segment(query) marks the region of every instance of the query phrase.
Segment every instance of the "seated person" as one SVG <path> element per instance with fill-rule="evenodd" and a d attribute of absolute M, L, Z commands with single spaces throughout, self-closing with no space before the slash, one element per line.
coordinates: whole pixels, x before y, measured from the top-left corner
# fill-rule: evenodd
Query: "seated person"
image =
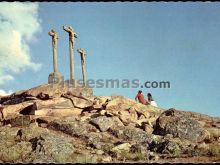
<path fill-rule="evenodd" d="M 137 102 L 137 98 L 140 104 L 141 103 L 145 105 L 149 104 L 147 100 L 145 100 L 141 90 L 139 90 L 137 95 L 136 95 L 135 99 Z"/>
<path fill-rule="evenodd" d="M 148 93 L 147 95 L 149 104 L 153 106 L 158 107 L 156 102 L 154 100 L 151 94 L 152 93 Z"/>

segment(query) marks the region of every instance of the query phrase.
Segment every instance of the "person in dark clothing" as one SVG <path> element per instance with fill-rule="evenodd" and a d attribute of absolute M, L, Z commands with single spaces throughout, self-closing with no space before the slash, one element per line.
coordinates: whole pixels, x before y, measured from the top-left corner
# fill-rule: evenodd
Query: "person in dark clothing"
<path fill-rule="evenodd" d="M 148 93 L 147 95 L 149 104 L 153 106 L 158 107 L 156 102 L 154 100 L 151 94 L 152 93 Z"/>

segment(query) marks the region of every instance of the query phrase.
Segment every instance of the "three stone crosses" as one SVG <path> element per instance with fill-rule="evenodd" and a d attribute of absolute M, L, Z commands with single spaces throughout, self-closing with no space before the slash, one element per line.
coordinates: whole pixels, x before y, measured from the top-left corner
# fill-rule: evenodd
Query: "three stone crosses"
<path fill-rule="evenodd" d="M 53 29 L 47 33 L 52 37 L 52 45 L 53 63 L 53 73 L 49 74 L 48 81 L 49 84 L 51 84 L 55 82 L 58 83 L 63 81 L 63 77 L 59 71 L 58 72 L 57 59 L 57 47 L 58 37 L 59 39 L 57 32 Z M 63 26 L 63 30 L 68 33 L 69 37 L 69 45 L 70 63 L 70 82 L 73 82 L 75 78 L 74 69 L 74 48 L 75 38 L 77 38 L 77 34 L 75 33 L 73 28 L 70 26 Z M 86 84 L 86 80 L 85 63 L 85 50 L 82 48 L 77 49 L 77 51 L 80 54 L 81 58 L 81 63 L 82 71 L 83 83 L 84 87 Z"/>

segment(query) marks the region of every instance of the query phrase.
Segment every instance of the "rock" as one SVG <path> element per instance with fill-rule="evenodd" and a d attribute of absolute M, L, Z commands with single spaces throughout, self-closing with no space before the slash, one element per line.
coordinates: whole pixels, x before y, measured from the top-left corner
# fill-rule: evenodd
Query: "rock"
<path fill-rule="evenodd" d="M 36 97 L 42 100 L 47 100 L 51 98 L 49 95 L 50 94 L 46 94 L 42 92 L 40 92 Z"/>
<path fill-rule="evenodd" d="M 212 127 L 220 128 L 220 123 L 214 123 L 213 122 Z"/>
<path fill-rule="evenodd" d="M 33 105 L 33 103 L 29 102 L 23 102 L 25 103 L 21 103 L 13 105 L 7 105 L 3 107 L 2 113 L 4 117 L 4 119 L 8 119 L 13 118 L 18 115 L 19 115 L 19 112 L 23 110 L 25 108 L 31 105 Z"/>
<path fill-rule="evenodd" d="M 198 121 L 198 122 L 203 128 L 206 124 L 206 122 L 204 121 Z"/>
<path fill-rule="evenodd" d="M 216 138 L 217 140 L 220 136 L 220 128 L 212 127 L 211 128 L 207 128 L 207 130 L 209 133 L 211 138 Z"/>
<path fill-rule="evenodd" d="M 61 117 L 72 116 L 77 116 L 81 115 L 81 114 L 83 110 L 78 108 L 73 108 L 75 109 L 54 109 L 51 111 L 47 113 L 47 116 Z"/>
<path fill-rule="evenodd" d="M 36 113 L 33 115 L 40 116 L 47 116 L 47 114 L 48 114 L 53 110 L 51 109 L 40 109 L 42 110 L 37 110 L 33 113 Z"/>
<path fill-rule="evenodd" d="M 134 123 L 136 123 L 140 126 L 144 126 L 142 125 L 147 124 L 151 126 L 152 127 L 153 127 L 150 121 L 148 121 L 150 120 L 145 118 L 143 119 L 138 120 Z"/>
<path fill-rule="evenodd" d="M 96 153 L 98 155 L 103 155 L 104 153 L 105 152 L 101 150 L 97 150 Z"/>
<path fill-rule="evenodd" d="M 0 159 L 5 162 L 9 162 L 13 163 L 19 161 L 19 160 L 21 161 L 27 157 L 28 157 L 32 150 L 31 143 L 27 142 L 20 142 L 16 144 L 9 147 L 8 145 L 8 148 L 5 144 L 1 145 L 0 155 Z"/>
<path fill-rule="evenodd" d="M 140 120 L 145 120 L 147 118 L 145 116 L 141 114 L 139 118 L 137 119 Z"/>
<path fill-rule="evenodd" d="M 115 127 L 111 128 L 111 133 L 116 136 L 116 137 L 121 139 L 126 140 L 134 141 L 138 143 L 144 143 L 148 144 L 152 142 L 152 140 L 151 135 L 145 134 L 147 133 L 139 129 L 131 127 L 125 127 L 127 126 L 122 127 L 118 126 L 119 127 Z"/>
<path fill-rule="evenodd" d="M 151 117 L 148 119 L 149 123 L 156 123 L 156 121 L 158 117 Z"/>
<path fill-rule="evenodd" d="M 36 108 L 37 110 L 36 105 L 36 103 L 35 105 L 34 103 L 22 109 L 19 113 L 19 114 L 26 115 L 34 115 L 35 113 Z"/>
<path fill-rule="evenodd" d="M 62 98 L 55 98 L 48 100 L 43 100 L 45 101 L 39 100 L 37 100 L 35 101 L 36 109 L 40 110 L 41 109 L 46 109 L 61 108 L 72 108 L 74 107 L 71 100 L 69 99 L 64 98 L 60 97 Z"/>
<path fill-rule="evenodd" d="M 117 116 L 113 116 L 115 117 L 112 117 L 112 119 L 114 123 L 115 126 L 124 126 L 124 125 L 121 121 Z"/>
<path fill-rule="evenodd" d="M 112 157 L 110 156 L 106 156 L 102 158 L 102 161 L 105 162 L 111 162 L 112 161 Z"/>
<path fill-rule="evenodd" d="M 90 119 L 92 117 L 90 116 L 82 116 L 80 119 L 80 121 L 85 121 Z"/>
<path fill-rule="evenodd" d="M 208 145 L 204 142 L 195 146 L 198 150 L 199 149 L 208 150 L 209 149 L 209 145 Z"/>
<path fill-rule="evenodd" d="M 98 149 L 99 149 L 103 148 L 101 146 L 102 144 L 100 142 L 102 138 L 102 135 L 98 133 L 92 132 L 89 133 L 85 135 L 85 136 L 87 140 L 87 144 L 92 147 L 94 147 Z"/>
<path fill-rule="evenodd" d="M 148 150 L 147 146 L 146 146 L 142 144 L 141 144 L 136 143 L 132 145 L 130 151 L 133 153 L 141 153 L 147 155 L 149 151 Z"/>
<path fill-rule="evenodd" d="M 81 137 L 81 136 L 85 136 L 88 132 L 93 131 L 97 130 L 96 129 L 96 128 L 84 121 L 83 122 L 77 121 L 65 121 L 56 119 L 56 120 L 53 121 L 49 123 L 48 127 L 55 130 L 61 131 L 72 136 Z"/>
<path fill-rule="evenodd" d="M 93 105 L 93 109 L 96 110 L 102 110 L 103 109 L 102 105 Z"/>
<path fill-rule="evenodd" d="M 124 144 L 120 144 L 111 149 L 112 152 L 120 153 L 123 152 L 129 152 L 130 150 L 131 145 L 128 143 L 122 143 Z"/>
<path fill-rule="evenodd" d="M 101 115 L 105 115 L 106 111 L 107 110 L 101 110 L 100 113 Z"/>
<path fill-rule="evenodd" d="M 119 113 L 119 117 L 121 121 L 122 121 L 124 125 L 127 125 L 131 122 L 135 122 L 136 120 L 135 119 L 131 117 L 130 113 L 127 111 L 120 111 Z"/>
<path fill-rule="evenodd" d="M 108 130 L 109 128 L 113 126 L 113 122 L 112 119 L 105 116 L 99 116 L 101 117 L 93 118 L 91 121 L 91 123 L 97 126 L 99 127 L 97 128 L 101 129 L 99 130 L 103 132 Z"/>
<path fill-rule="evenodd" d="M 74 154 L 72 155 L 73 159 L 72 157 L 73 161 L 74 159 L 73 163 L 78 163 L 82 164 L 89 163 L 97 163 L 98 159 L 96 155 L 88 154 Z"/>
<path fill-rule="evenodd" d="M 110 99 L 111 101 L 111 97 L 107 96 L 96 96 L 95 99 L 97 99 L 99 102 L 99 104 L 103 104 L 109 101 Z"/>
<path fill-rule="evenodd" d="M 134 108 L 131 108 L 127 111 L 129 112 L 132 119 L 134 121 L 138 120 L 138 116 Z"/>
<path fill-rule="evenodd" d="M 149 119 L 150 117 L 150 113 L 146 111 L 142 111 L 144 112 L 137 111 L 137 113 L 141 116 L 143 117 L 141 118 Z"/>
<path fill-rule="evenodd" d="M 22 93 L 26 93 L 26 95 L 31 96 L 37 97 L 40 93 L 42 96 L 42 94 L 51 98 L 60 97 L 61 95 L 70 91 L 73 94 L 79 96 L 83 96 L 88 97 L 93 95 L 93 93 L 92 88 L 82 88 L 76 85 L 74 88 L 72 88 L 70 83 L 66 82 L 65 83 L 55 84 L 46 84 L 35 87 L 25 91 Z"/>
<path fill-rule="evenodd" d="M 162 135 L 171 134 L 175 137 L 177 137 L 187 139 L 195 142 L 199 142 L 203 140 L 209 136 L 206 130 L 196 121 L 187 117 L 183 112 L 176 111 L 175 109 L 171 109 L 162 113 L 156 122 L 156 127 L 154 131 L 155 134 Z"/>
<path fill-rule="evenodd" d="M 144 131 L 148 134 L 152 134 L 153 130 L 153 128 L 149 125 L 148 124 L 144 124 L 143 128 L 144 126 Z"/>
<path fill-rule="evenodd" d="M 74 116 L 80 116 L 83 110 L 78 108 L 74 108 L 70 109 L 45 109 L 37 110 L 35 111 L 35 115 L 40 116 L 48 116 L 59 117 Z"/>
<path fill-rule="evenodd" d="M 106 115 L 107 116 L 119 116 L 119 111 L 115 110 L 111 110 L 107 109 L 106 112 L 105 116 Z"/>
<path fill-rule="evenodd" d="M 29 126 L 31 122 L 31 120 L 30 116 L 18 116 L 7 120 L 5 120 L 5 124 L 9 124 L 14 127 L 23 126 L 21 127 L 28 126 Z"/>
<path fill-rule="evenodd" d="M 43 147 L 42 151 L 48 155 L 48 156 L 51 155 L 53 159 L 54 159 L 56 163 L 68 163 L 72 162 L 72 156 L 74 152 L 74 148 L 70 141 L 66 139 L 60 138 L 51 134 L 49 135 L 42 135 L 42 140 L 43 138 L 42 145 L 43 146 L 37 146 L 36 148 L 37 150 L 37 147 Z"/>
<path fill-rule="evenodd" d="M 150 145 L 149 146 L 149 150 L 162 154 L 168 154 L 174 156 L 179 156 L 184 153 L 188 153 L 188 152 L 193 150 L 194 149 L 194 145 L 191 144 L 195 144 L 187 140 L 183 139 L 168 137 L 158 137 L 154 139 L 153 139 Z"/>
<path fill-rule="evenodd" d="M 74 107 L 82 109 L 88 108 L 93 106 L 93 100 L 90 100 L 84 97 L 79 96 L 75 96 L 67 94 L 64 94 L 61 96 L 71 100 L 73 105 L 74 105 Z"/>
<path fill-rule="evenodd" d="M 160 157 L 155 153 L 154 152 L 150 152 L 149 155 L 149 160 L 158 161 Z"/>

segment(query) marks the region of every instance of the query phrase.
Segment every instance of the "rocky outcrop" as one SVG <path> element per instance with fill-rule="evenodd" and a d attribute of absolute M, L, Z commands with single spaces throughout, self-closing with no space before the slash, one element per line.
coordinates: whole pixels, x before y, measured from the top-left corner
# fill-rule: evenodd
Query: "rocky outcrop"
<path fill-rule="evenodd" d="M 188 116 L 183 113 L 185 112 L 179 112 L 174 109 L 170 109 L 162 113 L 156 122 L 156 126 L 154 132 L 155 133 L 161 135 L 171 134 L 175 137 L 177 137 L 187 139 L 195 142 L 199 142 L 209 137 L 208 131 L 205 130 L 197 121 L 187 117 Z"/>
<path fill-rule="evenodd" d="M 49 85 L 44 85 L 28 90 L 24 90 L 5 97 L 0 98 L 0 130 L 0 162 L 5 163 L 81 163 L 122 162 L 143 162 L 147 163 L 174 160 L 184 157 L 188 158 L 194 156 L 213 157 L 219 161 L 220 152 L 219 148 L 220 136 L 220 119 L 192 112 L 186 112 L 173 109 L 165 110 L 148 105 L 144 105 L 122 96 L 92 96 L 90 89 L 80 89 L 70 90 L 64 86 L 57 85 L 53 86 Z"/>
<path fill-rule="evenodd" d="M 99 128 L 101 132 L 102 131 L 103 133 L 103 131 L 107 131 L 110 127 L 112 127 L 114 123 L 112 119 L 113 118 L 109 118 L 105 116 L 101 116 L 96 118 L 95 118 L 90 121 L 90 122 Z"/>

